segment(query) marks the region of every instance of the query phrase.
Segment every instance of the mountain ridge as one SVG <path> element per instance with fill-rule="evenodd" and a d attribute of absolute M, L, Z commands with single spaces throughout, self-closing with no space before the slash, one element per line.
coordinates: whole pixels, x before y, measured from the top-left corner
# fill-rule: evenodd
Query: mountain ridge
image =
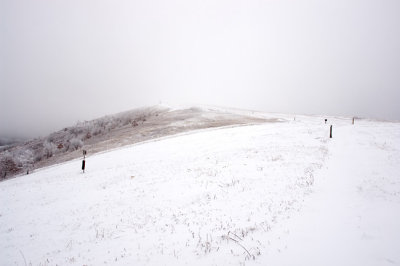
<path fill-rule="evenodd" d="M 36 169 L 82 157 L 81 149 L 86 149 L 90 155 L 110 149 L 167 136 L 199 129 L 238 125 L 282 121 L 276 118 L 265 118 L 248 114 L 242 114 L 225 110 L 221 108 L 199 107 L 190 107 L 183 109 L 176 109 L 161 105 L 139 108 L 104 116 L 90 121 L 79 122 L 74 126 L 66 127 L 47 136 L 33 139 L 3 147 L 0 151 L 0 181 L 20 174 L 29 173 Z"/>

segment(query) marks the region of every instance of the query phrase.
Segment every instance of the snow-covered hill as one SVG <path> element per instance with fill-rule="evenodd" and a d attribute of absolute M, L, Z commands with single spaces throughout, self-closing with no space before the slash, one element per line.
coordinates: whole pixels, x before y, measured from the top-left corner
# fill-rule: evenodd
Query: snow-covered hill
<path fill-rule="evenodd" d="M 400 264 L 400 125 L 395 123 L 359 120 L 353 126 L 350 119 L 329 117 L 326 125 L 321 117 L 299 116 L 295 118 L 275 115 L 280 118 L 287 118 L 287 122 L 270 123 L 213 129 L 204 129 L 136 144 L 90 156 L 86 159 L 86 173 L 80 171 L 81 161 L 76 160 L 42 169 L 30 175 L 0 182 L 0 265 L 149 265 L 375 265 Z M 329 124 L 333 124 L 333 139 L 329 138 Z"/>
<path fill-rule="evenodd" d="M 250 115 L 246 112 L 230 111 L 222 108 L 204 107 L 171 108 L 161 105 L 148 107 L 136 109 L 84 122 L 79 122 L 74 126 L 68 127 L 53 133 L 44 138 L 38 138 L 3 147 L 0 146 L 0 180 L 9 178 L 13 176 L 57 163 L 79 158 L 82 148 L 93 154 L 106 150 L 158 138 L 199 129 L 232 125 L 254 124 L 277 120 L 276 119 Z"/>

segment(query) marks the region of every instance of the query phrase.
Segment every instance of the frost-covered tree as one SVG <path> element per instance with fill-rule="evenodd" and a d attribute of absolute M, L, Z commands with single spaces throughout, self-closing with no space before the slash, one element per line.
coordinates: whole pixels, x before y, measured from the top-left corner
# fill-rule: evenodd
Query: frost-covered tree
<path fill-rule="evenodd" d="M 102 128 L 99 124 L 96 124 L 92 125 L 92 126 L 90 130 L 92 136 L 96 136 L 101 134 L 102 132 Z"/>
<path fill-rule="evenodd" d="M 45 153 L 47 158 L 49 158 L 53 156 L 57 149 L 57 147 L 53 142 L 45 141 L 43 145 L 44 147 L 44 153 Z"/>
<path fill-rule="evenodd" d="M 73 148 L 71 149 L 76 150 L 82 147 L 83 146 L 83 142 L 82 140 L 77 138 L 74 138 L 70 140 L 70 148 Z"/>

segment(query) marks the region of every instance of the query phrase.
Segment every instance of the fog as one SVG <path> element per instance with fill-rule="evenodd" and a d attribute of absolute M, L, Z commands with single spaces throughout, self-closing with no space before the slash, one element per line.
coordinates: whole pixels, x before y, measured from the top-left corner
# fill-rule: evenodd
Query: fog
<path fill-rule="evenodd" d="M 276 0 L 254 1 L 220 0 L 182 1 L 145 0 L 135 1 L 87 0 L 30 0 L 0 0 L 0 136 L 23 137 L 37 137 L 73 124 L 78 120 L 88 120 L 104 115 L 162 102 L 170 104 L 205 104 L 275 112 L 359 116 L 375 118 L 400 120 L 399 102 L 400 96 L 400 0 L 350 0 L 280 1 Z"/>

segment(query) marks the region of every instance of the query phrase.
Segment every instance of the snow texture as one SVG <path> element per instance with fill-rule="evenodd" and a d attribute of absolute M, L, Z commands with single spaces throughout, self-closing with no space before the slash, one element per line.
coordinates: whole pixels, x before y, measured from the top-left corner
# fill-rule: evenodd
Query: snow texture
<path fill-rule="evenodd" d="M 137 144 L 87 157 L 85 174 L 80 169 L 80 159 L 35 171 L 29 175 L 0 182 L 0 265 L 146 265 L 391 265 L 400 263 L 400 127 L 397 123 L 358 120 L 353 126 L 350 119 L 329 117 L 326 125 L 321 117 L 297 116 L 295 120 L 289 116 L 287 122 L 204 130 Z M 329 138 L 329 124 L 333 124 L 333 139 Z"/>

